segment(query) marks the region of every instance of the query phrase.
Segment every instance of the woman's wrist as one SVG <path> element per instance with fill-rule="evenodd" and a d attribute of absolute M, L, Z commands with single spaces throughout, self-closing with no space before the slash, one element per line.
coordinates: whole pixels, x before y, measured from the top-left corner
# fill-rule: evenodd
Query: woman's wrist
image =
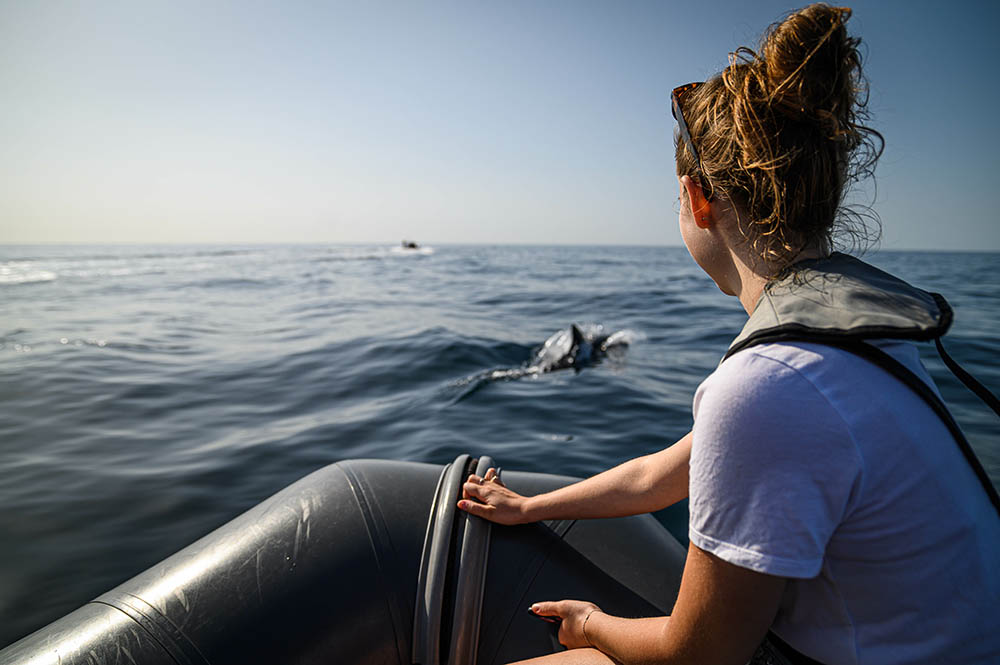
<path fill-rule="evenodd" d="M 593 648 L 594 645 L 587 632 L 587 627 L 590 620 L 594 613 L 601 612 L 600 608 L 594 608 L 589 611 L 583 622 L 581 630 L 584 640 L 588 646 Z"/>
<path fill-rule="evenodd" d="M 524 497 L 521 507 L 522 523 L 530 523 L 540 521 L 544 519 L 539 508 L 539 495 L 534 496 Z"/>

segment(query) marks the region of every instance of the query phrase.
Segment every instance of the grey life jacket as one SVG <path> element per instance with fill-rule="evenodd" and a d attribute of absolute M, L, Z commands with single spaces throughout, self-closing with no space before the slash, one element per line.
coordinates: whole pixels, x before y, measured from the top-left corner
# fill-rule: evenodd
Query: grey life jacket
<path fill-rule="evenodd" d="M 917 393 L 938 415 L 947 426 L 1000 514 L 1000 497 L 956 422 L 936 392 L 904 365 L 867 340 L 892 339 L 935 342 L 943 361 L 956 376 L 1000 415 L 1000 401 L 947 355 L 940 340 L 952 323 L 952 309 L 941 295 L 921 290 L 858 259 L 834 252 L 830 257 L 798 263 L 776 280 L 768 284 L 743 330 L 731 344 L 723 360 L 743 349 L 762 343 L 785 342 L 811 342 L 836 347 L 860 356 L 883 368 Z"/>

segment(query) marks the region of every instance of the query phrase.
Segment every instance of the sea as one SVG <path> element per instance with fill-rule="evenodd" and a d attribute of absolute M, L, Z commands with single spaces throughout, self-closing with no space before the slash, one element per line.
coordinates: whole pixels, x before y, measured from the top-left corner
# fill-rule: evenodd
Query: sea
<path fill-rule="evenodd" d="M 446 464 L 461 453 L 488 454 L 505 468 L 584 477 L 673 443 L 692 427 L 691 404 L 696 386 L 711 372 L 747 318 L 738 301 L 721 293 L 681 247 L 437 246 L 413 250 L 381 245 L 45 245 L 0 247 L 0 648 L 43 626 L 145 569 L 318 468 L 349 458 L 386 458 Z M 957 312 L 945 344 L 949 353 L 994 392 L 1000 392 L 1000 253 L 877 252 L 866 259 L 920 287 L 944 294 Z M 952 377 L 930 345 L 923 345 L 926 364 L 995 484 L 1000 484 L 1000 420 Z M 628 348 L 582 367 L 546 372 L 526 371 L 544 342 L 575 324 L 592 335 L 622 332 Z M 683 503 L 656 516 L 684 542 L 687 509 Z"/>

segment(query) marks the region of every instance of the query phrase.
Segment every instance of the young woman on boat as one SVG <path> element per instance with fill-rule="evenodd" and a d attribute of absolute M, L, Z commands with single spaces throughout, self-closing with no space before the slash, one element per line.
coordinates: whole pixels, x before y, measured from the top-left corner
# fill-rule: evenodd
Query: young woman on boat
<path fill-rule="evenodd" d="M 751 319 L 722 364 L 695 392 L 693 430 L 674 445 L 555 492 L 526 498 L 506 488 L 493 471 L 468 478 L 460 508 L 503 525 L 550 519 L 615 517 L 657 510 L 690 496 L 690 545 L 678 599 L 670 617 L 633 619 L 613 616 L 585 600 L 538 601 L 534 613 L 562 619 L 558 637 L 569 650 L 530 661 L 539 663 L 746 663 L 766 638 L 794 662 L 851 663 L 1000 663 L 1000 520 L 943 420 L 911 387 L 847 345 L 868 342 L 932 386 L 911 341 L 938 337 L 950 323 L 950 309 L 932 296 L 831 248 L 852 215 L 843 206 L 847 185 L 872 171 L 881 149 L 881 136 L 864 126 L 866 102 L 858 43 L 844 28 L 851 10 L 813 4 L 768 29 L 758 53 L 740 48 L 720 76 L 674 90 L 681 235 L 693 258 L 725 293 L 738 297 Z"/>

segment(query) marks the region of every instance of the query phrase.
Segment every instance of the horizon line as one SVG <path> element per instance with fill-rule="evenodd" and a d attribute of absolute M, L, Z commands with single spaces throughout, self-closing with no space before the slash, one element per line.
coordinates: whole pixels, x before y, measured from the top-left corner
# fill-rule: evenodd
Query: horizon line
<path fill-rule="evenodd" d="M 193 241 L 171 240 L 144 241 L 122 240 L 98 241 L 64 241 L 42 240 L 12 242 L 0 240 L 0 247 L 63 246 L 81 247 L 110 246 L 221 246 L 264 247 L 287 246 L 399 246 L 399 242 L 385 241 L 246 241 Z M 658 243 L 633 243 L 617 242 L 599 243 L 577 242 L 510 242 L 429 241 L 418 243 L 420 247 L 553 247 L 606 248 L 651 248 L 686 249 L 683 244 Z M 840 251 L 861 256 L 890 252 L 933 253 L 958 253 L 981 254 L 1000 253 L 1000 248 L 990 249 L 898 247 L 894 248 L 873 247 L 857 252 Z"/>

